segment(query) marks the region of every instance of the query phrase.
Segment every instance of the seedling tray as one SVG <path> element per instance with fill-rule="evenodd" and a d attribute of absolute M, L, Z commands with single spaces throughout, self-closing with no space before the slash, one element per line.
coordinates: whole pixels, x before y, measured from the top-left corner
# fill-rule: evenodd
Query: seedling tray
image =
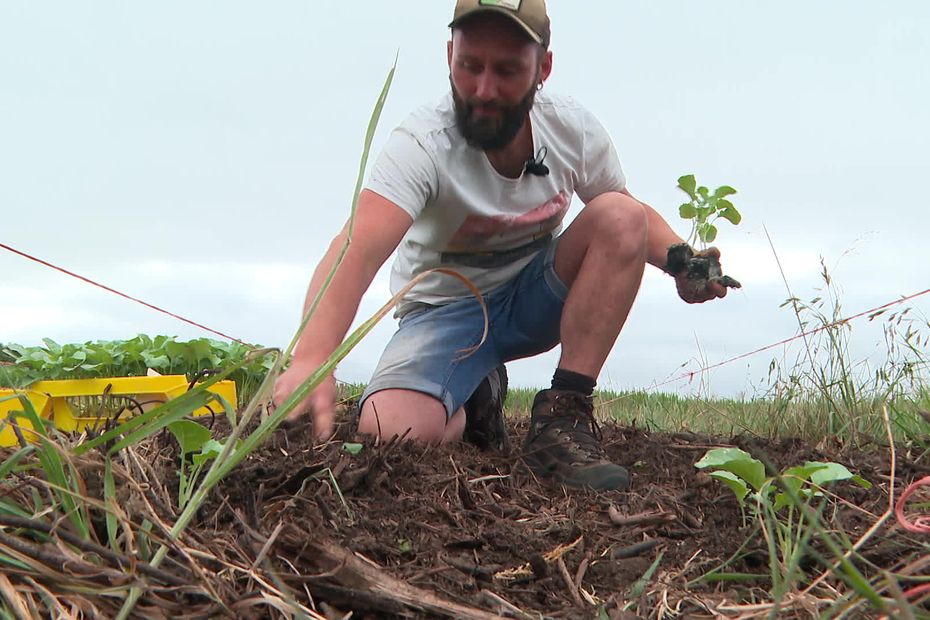
<path fill-rule="evenodd" d="M 179 396 L 191 389 L 190 381 L 183 375 L 165 375 L 146 377 L 122 377 L 70 380 L 39 381 L 22 390 L 0 389 L 0 447 L 15 446 L 20 442 L 10 421 L 15 421 L 26 441 L 35 441 L 32 423 L 22 414 L 23 406 L 17 395 L 24 394 L 29 400 L 39 416 L 52 421 L 59 430 L 67 432 L 81 432 L 87 429 L 102 431 L 113 419 L 125 420 Z M 224 379 L 206 389 L 234 406 L 237 401 L 236 385 L 234 381 Z M 216 414 L 225 410 L 220 401 L 215 399 L 193 413 L 198 416 Z"/>

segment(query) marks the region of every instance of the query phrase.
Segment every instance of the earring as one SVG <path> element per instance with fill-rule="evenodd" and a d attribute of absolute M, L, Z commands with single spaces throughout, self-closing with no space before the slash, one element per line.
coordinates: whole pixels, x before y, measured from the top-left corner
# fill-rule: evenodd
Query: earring
<path fill-rule="evenodd" d="M 541 91 L 543 87 L 543 81 L 540 81 L 536 86 L 536 90 L 539 91 Z"/>

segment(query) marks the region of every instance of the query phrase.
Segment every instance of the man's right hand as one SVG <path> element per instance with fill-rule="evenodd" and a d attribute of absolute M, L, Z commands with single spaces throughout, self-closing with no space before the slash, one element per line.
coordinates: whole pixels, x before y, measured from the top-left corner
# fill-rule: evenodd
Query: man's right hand
<path fill-rule="evenodd" d="M 292 423 L 308 413 L 310 414 L 315 436 L 322 440 L 328 439 L 333 433 L 333 424 L 335 415 L 336 385 L 333 375 L 329 375 L 289 414 L 287 420 Z M 279 376 L 274 386 L 273 399 L 275 406 L 281 406 L 294 391 L 317 369 L 319 365 L 302 362 L 294 360 L 288 370 Z"/>

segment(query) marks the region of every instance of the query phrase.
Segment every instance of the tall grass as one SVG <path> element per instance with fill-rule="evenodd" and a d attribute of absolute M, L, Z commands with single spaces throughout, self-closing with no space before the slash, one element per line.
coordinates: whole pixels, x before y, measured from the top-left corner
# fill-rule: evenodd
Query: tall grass
<path fill-rule="evenodd" d="M 0 465 L 0 480 L 5 496 L 24 498 L 11 492 L 20 488 L 16 480 L 25 475 L 36 477 L 36 482 L 46 493 L 33 493 L 31 504 L 0 499 L 0 519 L 15 517 L 20 530 L 36 533 L 62 531 L 51 537 L 61 548 L 79 553 L 89 545 L 100 546 L 89 523 L 89 511 L 93 509 L 105 513 L 107 537 L 112 544 L 117 545 L 120 518 L 126 518 L 114 502 L 113 457 L 130 450 L 174 422 L 190 415 L 208 399 L 206 388 L 269 353 L 265 351 L 256 351 L 229 365 L 187 393 L 71 449 L 54 440 L 25 397 L 21 397 L 25 413 L 39 434 L 39 446 L 24 445 Z M 235 404 L 226 403 L 226 412 L 234 427 L 221 452 L 199 481 L 189 501 L 172 525 L 162 524 L 163 534 L 154 538 L 150 534 L 156 524 L 151 521 L 135 524 L 124 520 L 124 534 L 143 555 L 127 561 L 160 575 L 160 565 L 177 546 L 180 536 L 203 504 L 209 491 L 262 443 L 296 406 L 315 388 L 391 308 L 393 300 L 359 328 L 279 407 L 245 437 L 245 431 L 251 419 L 270 398 L 272 386 L 286 359 L 340 264 L 341 259 L 335 264 L 284 355 L 278 354 L 252 399 L 241 414 L 237 414 Z M 3 534 L 0 538 L 0 565 L 11 571 L 30 570 L 37 575 L 45 574 L 51 584 L 65 588 L 65 581 L 43 570 L 42 561 L 51 559 L 48 555 Z M 70 465 L 69 456 L 101 454 L 106 458 L 104 493 L 110 495 L 101 502 L 88 495 L 81 473 Z M 374 132 L 391 84 L 397 60 L 389 72 L 369 122 L 350 217 L 352 223 Z M 149 589 L 136 581 L 116 588 L 111 594 L 125 600 L 115 617 L 124 619 L 131 614 L 138 600 Z M 17 592 L 35 592 L 30 588 L 14 591 L 5 582 L 0 584 L 7 613 L 20 615 L 33 599 Z M 46 604 L 48 609 L 66 607 L 53 596 Z M 317 615 L 294 604 L 292 611 L 297 615 Z M 74 579 L 75 587 L 92 588 L 80 579 Z M 346 239 L 343 255 L 350 242 Z"/>
<path fill-rule="evenodd" d="M 909 307 L 877 312 L 863 320 L 882 324 L 884 353 L 879 362 L 853 358 L 850 341 L 854 323 L 845 320 L 839 289 L 822 262 L 822 290 L 808 302 L 792 296 L 782 305 L 796 315 L 800 332 L 815 332 L 803 338 L 801 350 L 793 360 L 772 359 L 765 387 L 754 396 L 735 399 L 686 397 L 666 393 L 597 391 L 595 403 L 600 417 L 659 431 L 690 431 L 726 436 L 745 433 L 766 437 L 797 437 L 817 442 L 827 435 L 854 443 L 863 440 L 884 440 L 886 433 L 882 412 L 887 407 L 894 439 L 928 448 L 930 436 L 930 323 Z M 528 414 L 536 390 L 515 388 L 508 393 L 507 406 L 516 416 Z"/>

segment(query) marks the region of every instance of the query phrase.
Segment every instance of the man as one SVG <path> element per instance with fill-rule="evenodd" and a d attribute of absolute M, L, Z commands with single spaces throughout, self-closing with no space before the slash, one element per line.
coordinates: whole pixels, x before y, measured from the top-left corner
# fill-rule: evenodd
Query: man
<path fill-rule="evenodd" d="M 503 362 L 538 354 L 561 344 L 561 356 L 550 388 L 536 395 L 522 457 L 534 473 L 574 488 L 621 489 L 629 487 L 628 471 L 606 459 L 598 440 L 592 398 L 595 381 L 631 309 L 647 263 L 663 269 L 669 247 L 682 241 L 653 209 L 632 197 L 610 138 L 595 118 L 572 99 L 548 94 L 543 88 L 552 68 L 549 23 L 544 0 L 457 0 L 447 51 L 452 91 L 439 104 L 416 111 L 391 136 L 359 198 L 353 241 L 327 292 L 301 338 L 290 367 L 274 388 L 278 404 L 332 353 L 347 332 L 363 294 L 388 255 L 399 250 L 391 275 L 394 292 L 433 267 L 445 267 L 465 275 L 485 295 L 490 325 L 488 337 L 479 347 L 484 326 L 483 310 L 463 283 L 445 274 L 429 273 L 398 304 L 399 325 L 362 397 L 358 431 L 387 438 L 407 433 L 406 438 L 435 443 L 469 438 L 485 445 L 504 445 L 501 403 L 506 386 Z M 302 403 L 301 411 L 309 411 L 318 437 L 331 435 L 336 385 L 331 376 Z M 314 274 L 306 300 L 312 300 L 335 261 L 347 229 L 336 237 Z M 679 296 L 691 303 L 725 296 L 725 288 L 715 283 L 696 291 L 678 277 Z M 586 204 L 572 224 L 559 234 L 573 193 Z"/>

